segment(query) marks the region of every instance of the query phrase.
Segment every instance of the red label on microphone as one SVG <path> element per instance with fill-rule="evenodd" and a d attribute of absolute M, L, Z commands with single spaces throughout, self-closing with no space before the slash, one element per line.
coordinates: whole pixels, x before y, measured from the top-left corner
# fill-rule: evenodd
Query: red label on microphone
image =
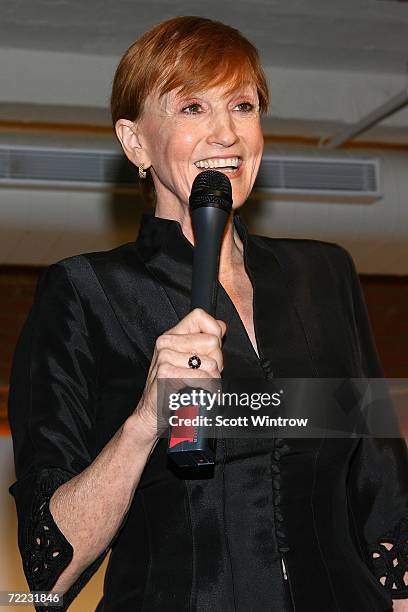
<path fill-rule="evenodd" d="M 176 412 L 172 417 L 171 436 L 169 440 L 169 449 L 183 442 L 190 442 L 192 443 L 196 441 L 196 434 L 198 425 L 194 425 L 190 423 L 195 417 L 199 417 L 200 405 L 189 405 L 178 408 Z"/>

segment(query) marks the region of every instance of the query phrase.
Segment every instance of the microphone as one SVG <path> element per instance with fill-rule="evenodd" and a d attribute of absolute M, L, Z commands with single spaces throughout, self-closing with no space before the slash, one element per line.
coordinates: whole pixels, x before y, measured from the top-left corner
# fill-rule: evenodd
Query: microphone
<path fill-rule="evenodd" d="M 189 203 L 195 242 L 192 277 L 191 311 L 195 308 L 201 308 L 207 311 L 210 315 L 215 316 L 216 307 L 220 251 L 222 238 L 229 215 L 232 209 L 232 189 L 230 179 L 224 174 L 215 170 L 207 170 L 200 173 L 195 179 L 192 186 Z M 204 437 L 204 425 L 201 425 L 206 409 L 205 404 L 180 407 L 177 412 L 180 417 L 182 413 L 191 417 L 196 417 L 194 426 L 182 427 L 178 426 L 170 431 L 169 444 L 167 451 L 169 456 L 180 468 L 193 467 L 205 467 L 214 466 L 216 439 Z"/>

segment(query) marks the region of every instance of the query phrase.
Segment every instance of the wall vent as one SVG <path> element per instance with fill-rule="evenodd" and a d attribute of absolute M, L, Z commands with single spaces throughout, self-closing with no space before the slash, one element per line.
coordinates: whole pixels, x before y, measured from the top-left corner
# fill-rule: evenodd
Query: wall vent
<path fill-rule="evenodd" d="M 262 192 L 266 192 L 267 197 L 274 193 L 279 195 L 279 199 L 372 202 L 381 198 L 380 181 L 380 160 L 375 158 L 342 155 L 331 153 L 323 155 L 304 154 L 300 155 L 264 154 L 254 191 L 262 196 Z M 104 189 L 138 189 L 138 184 L 136 170 L 121 153 L 111 150 L 62 149 L 46 147 L 0 145 L 0 185 L 19 186 L 36 186 L 41 188 Z"/>
<path fill-rule="evenodd" d="M 137 177 L 136 170 L 123 155 L 112 150 L 60 149 L 56 148 L 24 146 L 24 147 L 0 145 L 0 184 L 17 185 L 68 186 L 86 187 L 121 186 L 135 186 Z"/>
<path fill-rule="evenodd" d="M 262 162 L 255 185 L 256 189 L 275 193 L 287 199 L 320 199 L 338 201 L 350 200 L 361 202 L 372 202 L 377 200 L 381 197 L 380 182 L 380 162 L 378 158 L 332 155 L 323 156 L 305 155 L 267 155 L 263 157 Z"/>

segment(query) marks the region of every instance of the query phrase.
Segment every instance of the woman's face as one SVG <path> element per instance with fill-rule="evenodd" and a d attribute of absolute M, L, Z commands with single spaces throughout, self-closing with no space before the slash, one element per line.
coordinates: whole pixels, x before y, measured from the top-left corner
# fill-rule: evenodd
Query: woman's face
<path fill-rule="evenodd" d="M 157 95 L 149 97 L 145 105 L 143 116 L 139 122 L 140 138 L 147 161 L 152 173 L 157 195 L 157 206 L 168 207 L 174 210 L 174 206 L 187 207 L 193 181 L 200 172 L 209 168 L 213 168 L 226 174 L 231 181 L 233 194 L 233 209 L 238 208 L 245 202 L 253 186 L 259 167 L 263 150 L 263 138 L 261 129 L 258 99 L 256 88 L 252 85 L 247 85 L 227 95 L 224 86 L 219 86 L 197 93 L 193 96 L 181 96 L 176 89 L 159 99 Z"/>

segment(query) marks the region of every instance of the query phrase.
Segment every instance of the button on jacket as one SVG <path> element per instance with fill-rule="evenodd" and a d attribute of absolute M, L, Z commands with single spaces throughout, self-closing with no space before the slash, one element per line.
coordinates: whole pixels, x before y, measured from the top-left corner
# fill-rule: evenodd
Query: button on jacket
<path fill-rule="evenodd" d="M 127 515 L 108 549 L 85 571 L 65 596 L 65 609 L 102 562 L 107 550 L 112 549 L 99 611 L 196 612 L 378 612 L 392 609 L 392 598 L 406 598 L 408 473 L 406 444 L 401 438 L 276 438 L 218 439 L 213 478 L 183 478 L 168 466 L 165 440 L 160 440 L 149 459 Z M 17 481 L 9 488 L 16 501 L 19 521 L 19 544 L 30 589 L 49 590 L 72 558 L 72 548 L 54 522 L 48 508 L 49 499 L 59 485 L 86 469 L 137 405 L 142 393 L 157 338 L 189 312 L 193 250 L 178 222 L 144 214 L 137 240 L 112 250 L 73 256 L 47 268 L 40 278 L 32 309 L 17 344 L 12 370 L 9 411 L 14 444 Z M 254 322 L 259 353 L 258 358 L 231 299 L 219 283 L 216 317 L 228 323 L 223 345 L 224 365 L 223 378 L 351 378 L 383 376 L 376 352 L 356 271 L 348 253 L 338 245 L 314 240 L 274 239 L 250 235 L 241 217 L 235 213 L 234 224 L 244 244 L 245 263 L 254 288 Z"/>

